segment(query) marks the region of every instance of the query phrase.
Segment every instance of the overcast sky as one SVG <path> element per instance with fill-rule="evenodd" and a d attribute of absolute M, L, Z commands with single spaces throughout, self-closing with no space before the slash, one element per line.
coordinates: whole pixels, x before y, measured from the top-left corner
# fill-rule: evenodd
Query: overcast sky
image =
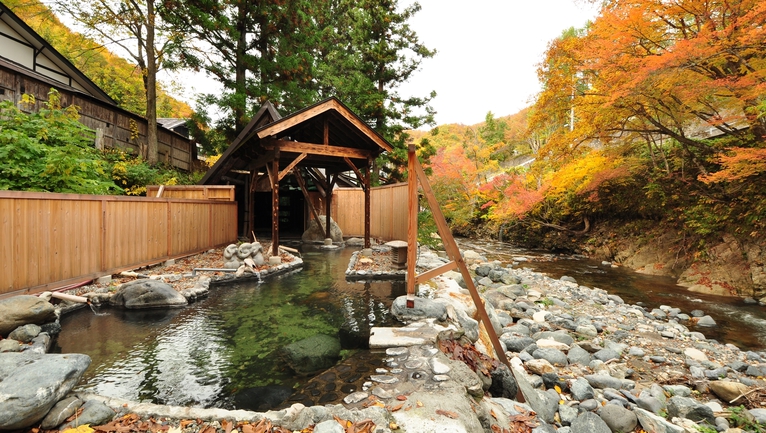
<path fill-rule="evenodd" d="M 582 0 L 474 0 L 470 2 L 451 0 L 417 0 L 423 9 L 410 21 L 412 27 L 426 46 L 439 52 L 434 58 L 425 60 L 410 82 L 400 88 L 401 96 L 426 96 L 432 89 L 438 93 L 432 104 L 437 111 L 436 124 L 459 123 L 468 125 L 482 122 L 487 112 L 492 111 L 497 117 L 513 114 L 527 106 L 540 88 L 535 69 L 542 59 L 548 43 L 570 27 L 583 27 L 588 20 L 596 17 L 596 7 Z M 403 0 L 401 4 L 411 4 L 410 0 Z"/>

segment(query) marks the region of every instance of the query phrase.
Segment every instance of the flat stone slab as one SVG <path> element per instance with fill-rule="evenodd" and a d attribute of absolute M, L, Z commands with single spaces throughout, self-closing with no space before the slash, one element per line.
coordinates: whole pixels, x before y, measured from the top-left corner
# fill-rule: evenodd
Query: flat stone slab
<path fill-rule="evenodd" d="M 436 325 L 429 325 L 421 322 L 417 322 L 404 327 L 395 328 L 393 327 L 372 327 L 369 342 L 370 348 L 380 348 L 399 347 L 432 344 L 436 344 L 438 333 L 449 328 Z"/>

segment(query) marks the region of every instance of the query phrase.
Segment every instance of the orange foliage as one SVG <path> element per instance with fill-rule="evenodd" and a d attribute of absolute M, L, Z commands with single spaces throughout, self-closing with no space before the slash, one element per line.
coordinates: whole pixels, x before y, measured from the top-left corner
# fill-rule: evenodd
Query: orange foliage
<path fill-rule="evenodd" d="M 723 168 L 719 171 L 705 176 L 700 176 L 700 180 L 705 183 L 714 183 L 723 182 L 740 181 L 748 177 L 757 175 L 766 172 L 766 148 L 746 148 L 734 147 L 729 154 L 719 156 L 718 161 Z"/>

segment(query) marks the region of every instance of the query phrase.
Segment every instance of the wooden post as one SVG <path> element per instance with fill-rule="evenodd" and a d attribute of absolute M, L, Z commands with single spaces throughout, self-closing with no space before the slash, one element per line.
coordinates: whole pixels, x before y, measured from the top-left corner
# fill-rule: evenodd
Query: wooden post
<path fill-rule="evenodd" d="M 279 196 L 279 161 L 280 153 L 278 145 L 275 149 L 274 159 L 272 162 L 272 169 L 270 174 L 272 178 L 272 256 L 279 256 Z"/>
<path fill-rule="evenodd" d="M 408 148 L 408 227 L 407 274 L 406 278 L 407 288 L 407 297 L 406 306 L 409 308 L 414 308 L 415 289 L 415 272 L 417 252 L 417 225 L 418 201 L 417 194 L 416 157 L 415 148 L 414 144 L 410 144 Z"/>
<path fill-rule="evenodd" d="M 373 161 L 372 156 L 368 156 L 367 163 L 366 174 L 364 177 L 365 207 L 364 236 L 364 248 L 367 249 L 371 248 L 371 243 L 370 239 L 371 233 L 371 169 Z"/>
<path fill-rule="evenodd" d="M 332 199 L 333 181 L 333 177 L 328 173 L 327 177 L 328 183 L 328 187 L 325 199 L 326 208 L 325 233 L 325 239 L 331 238 L 331 205 Z"/>
<path fill-rule="evenodd" d="M 258 180 L 258 169 L 252 169 L 251 175 L 249 179 L 249 184 L 247 189 L 246 187 L 248 218 L 247 231 L 246 235 L 250 233 L 254 232 L 254 219 L 255 209 L 254 198 L 254 194 Z"/>

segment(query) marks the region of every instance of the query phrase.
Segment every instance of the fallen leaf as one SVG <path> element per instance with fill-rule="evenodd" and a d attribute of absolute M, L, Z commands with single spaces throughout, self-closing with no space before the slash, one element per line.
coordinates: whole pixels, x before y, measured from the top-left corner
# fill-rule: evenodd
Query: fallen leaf
<path fill-rule="evenodd" d="M 395 398 L 400 401 L 404 401 L 407 400 L 407 396 L 405 395 L 399 395 Z"/>
<path fill-rule="evenodd" d="M 389 429 L 394 430 L 398 430 L 399 428 L 399 426 L 394 422 L 390 422 L 389 425 Z"/>
<path fill-rule="evenodd" d="M 232 430 L 234 426 L 233 422 L 232 422 L 228 420 L 224 419 L 221 421 L 221 425 L 225 432 L 226 433 L 230 433 Z"/>
<path fill-rule="evenodd" d="M 448 417 L 452 419 L 456 419 L 460 416 L 457 413 L 440 409 L 437 409 L 435 412 L 440 415 L 442 415 Z"/>
<path fill-rule="evenodd" d="M 390 411 L 393 412 L 395 412 L 399 410 L 403 407 L 404 403 L 402 403 L 395 406 L 391 407 L 390 406 Z"/>
<path fill-rule="evenodd" d="M 89 426 L 91 425 L 87 424 L 83 424 L 75 428 L 66 429 L 61 433 L 93 433 L 94 429 Z"/>
<path fill-rule="evenodd" d="M 417 407 L 423 407 L 423 403 L 419 401 L 417 401 L 416 404 Z"/>

